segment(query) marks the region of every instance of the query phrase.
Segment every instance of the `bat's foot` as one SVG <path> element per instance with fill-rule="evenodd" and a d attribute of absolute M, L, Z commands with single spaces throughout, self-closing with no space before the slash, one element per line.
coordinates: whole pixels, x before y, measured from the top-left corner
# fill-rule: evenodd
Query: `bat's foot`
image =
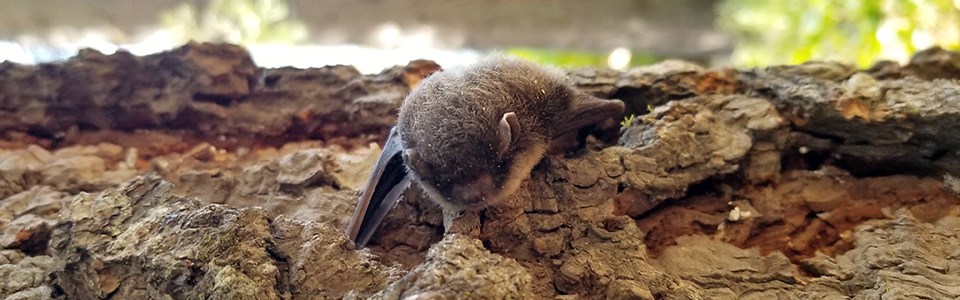
<path fill-rule="evenodd" d="M 480 237 L 480 221 L 479 212 L 475 210 L 469 210 L 461 212 L 455 212 L 447 210 L 444 210 L 443 215 L 445 231 L 446 234 L 454 233 L 468 236 L 479 239 Z"/>

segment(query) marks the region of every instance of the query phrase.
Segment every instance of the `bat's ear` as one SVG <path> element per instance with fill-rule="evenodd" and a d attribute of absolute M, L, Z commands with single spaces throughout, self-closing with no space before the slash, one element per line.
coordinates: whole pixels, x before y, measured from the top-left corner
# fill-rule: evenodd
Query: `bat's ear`
<path fill-rule="evenodd" d="M 498 130 L 497 134 L 498 138 L 498 153 L 501 157 L 506 154 L 507 151 L 514 142 L 519 138 L 520 132 L 520 125 L 515 112 L 509 112 L 504 114 L 499 122 Z"/>

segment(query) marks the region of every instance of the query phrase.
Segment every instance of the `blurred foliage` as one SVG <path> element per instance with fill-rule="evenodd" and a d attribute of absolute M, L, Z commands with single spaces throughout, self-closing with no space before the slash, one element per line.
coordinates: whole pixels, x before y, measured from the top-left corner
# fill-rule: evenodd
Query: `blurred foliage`
<path fill-rule="evenodd" d="M 308 32 L 307 28 L 303 23 L 291 18 L 289 8 L 285 0 L 207 0 L 202 8 L 198 8 L 188 3 L 183 3 L 175 8 L 161 13 L 160 20 L 163 27 L 171 31 L 180 42 L 191 40 L 218 42 L 226 42 L 243 45 L 276 43 L 291 44 L 303 41 L 307 38 Z"/>
<path fill-rule="evenodd" d="M 586 67 L 603 68 L 608 66 L 607 61 L 609 53 L 601 53 L 581 51 L 565 50 L 556 50 L 532 48 L 509 48 L 502 51 L 504 54 L 521 58 L 541 64 L 545 64 L 565 68 L 573 68 Z M 645 65 L 660 61 L 659 58 L 648 54 L 633 52 L 629 66 Z"/>
<path fill-rule="evenodd" d="M 619 124 L 623 127 L 625 128 L 630 126 L 633 122 L 633 121 L 636 117 L 636 115 L 635 114 L 631 114 L 627 116 L 622 120 L 621 120 Z"/>
<path fill-rule="evenodd" d="M 960 0 L 789 0 L 777 1 L 755 0 L 723 0 L 718 8 L 718 25 L 735 36 L 737 41 L 732 60 L 735 64 L 751 66 L 777 64 L 797 64 L 813 59 L 855 62 L 863 68 L 880 59 L 907 60 L 912 53 L 936 45 L 949 49 L 960 49 Z"/>

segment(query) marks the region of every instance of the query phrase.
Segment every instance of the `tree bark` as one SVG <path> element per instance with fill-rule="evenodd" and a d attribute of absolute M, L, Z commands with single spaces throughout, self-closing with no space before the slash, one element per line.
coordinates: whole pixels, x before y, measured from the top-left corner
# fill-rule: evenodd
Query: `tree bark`
<path fill-rule="evenodd" d="M 960 130 L 960 54 L 935 48 L 920 53 L 906 67 L 886 62 L 867 70 L 823 62 L 745 70 L 710 70 L 673 60 L 624 72 L 583 69 L 568 72 L 575 86 L 592 94 L 625 101 L 632 117 L 611 145 L 547 156 L 515 196 L 486 209 L 448 218 L 416 188 L 410 188 L 375 236 L 369 250 L 354 250 L 342 232 L 378 148 L 374 143 L 395 121 L 396 110 L 418 79 L 439 67 L 425 60 L 372 75 L 362 75 L 346 65 L 312 69 L 258 69 L 241 48 L 228 45 L 190 44 L 172 51 L 144 57 L 86 52 L 64 63 L 33 66 L 0 65 L 0 129 L 6 137 L 0 157 L 0 257 L 0 295 L 30 299 L 45 296 L 74 299 L 170 297 L 174 298 L 259 299 L 463 297 L 521 298 L 560 297 L 653 299 L 796 298 L 959 298 L 956 248 L 960 250 Z"/>

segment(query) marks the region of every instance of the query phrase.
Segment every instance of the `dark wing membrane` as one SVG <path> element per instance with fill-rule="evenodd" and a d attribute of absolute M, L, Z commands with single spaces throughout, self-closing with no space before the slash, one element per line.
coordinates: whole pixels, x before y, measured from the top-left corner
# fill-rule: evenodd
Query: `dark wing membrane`
<path fill-rule="evenodd" d="M 562 136 L 585 127 L 597 124 L 609 118 L 620 118 L 624 112 L 625 106 L 623 102 L 619 100 L 607 100 L 599 98 L 577 91 L 575 98 L 566 116 L 562 119 L 565 122 L 558 122 L 554 137 Z"/>
<path fill-rule="evenodd" d="M 395 127 L 392 128 L 378 160 L 373 169 L 358 201 L 357 207 L 350 223 L 349 232 L 350 237 L 358 248 L 362 248 L 369 240 L 387 213 L 394 207 L 403 191 L 409 186 L 410 181 L 402 157 L 402 143 Z"/>

